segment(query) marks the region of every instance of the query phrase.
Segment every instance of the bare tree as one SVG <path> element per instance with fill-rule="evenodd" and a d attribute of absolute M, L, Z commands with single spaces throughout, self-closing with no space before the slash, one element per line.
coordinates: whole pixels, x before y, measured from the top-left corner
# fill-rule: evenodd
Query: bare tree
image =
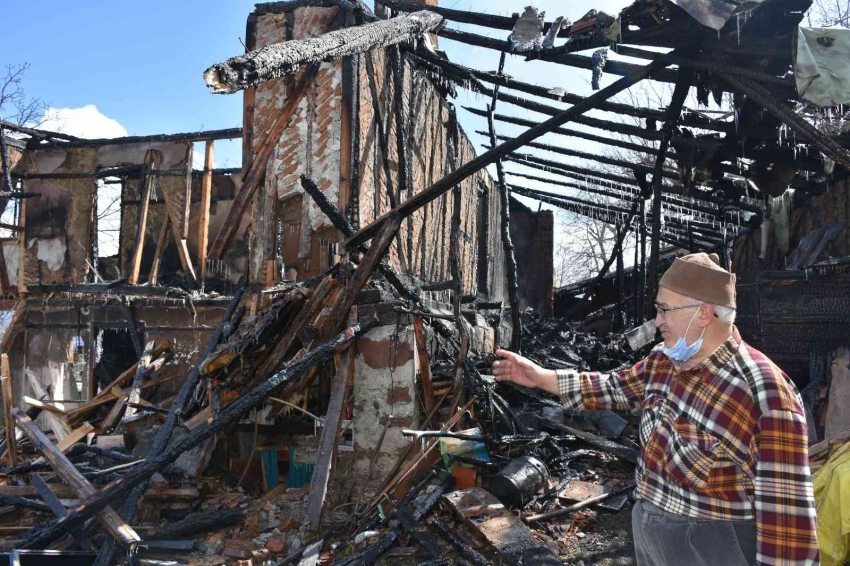
<path fill-rule="evenodd" d="M 5 76 L 0 79 L 0 119 L 19 125 L 27 125 L 31 127 L 38 127 L 43 119 L 48 106 L 41 98 L 27 96 L 23 84 L 23 80 L 30 67 L 28 63 L 15 64 L 7 64 Z"/>
<path fill-rule="evenodd" d="M 815 0 L 807 13 L 807 19 L 810 26 L 816 26 L 827 27 L 838 26 L 846 28 L 850 28 L 850 0 Z"/>

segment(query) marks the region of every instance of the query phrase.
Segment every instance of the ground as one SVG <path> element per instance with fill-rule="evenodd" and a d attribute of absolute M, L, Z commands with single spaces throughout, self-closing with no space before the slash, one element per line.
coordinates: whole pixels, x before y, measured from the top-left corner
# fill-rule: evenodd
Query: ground
<path fill-rule="evenodd" d="M 632 538 L 631 515 L 632 505 L 628 506 L 617 513 L 599 511 L 596 516 L 596 525 L 585 533 L 584 538 L 573 538 L 567 554 L 562 553 L 561 558 L 565 564 L 591 566 L 631 566 L 635 564 L 634 547 Z"/>

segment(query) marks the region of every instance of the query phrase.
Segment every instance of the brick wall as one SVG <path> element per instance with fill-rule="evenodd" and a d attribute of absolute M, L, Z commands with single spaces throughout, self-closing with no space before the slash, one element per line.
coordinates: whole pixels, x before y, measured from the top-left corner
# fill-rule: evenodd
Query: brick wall
<path fill-rule="evenodd" d="M 256 280 L 265 281 L 264 268 L 273 257 L 271 241 L 278 237 L 285 268 L 296 268 L 299 281 L 322 272 L 333 261 L 331 244 L 341 237 L 303 192 L 299 180 L 300 174 L 309 174 L 330 200 L 350 216 L 355 225 L 365 226 L 391 208 L 380 147 L 365 54 L 325 64 L 280 139 L 267 172 L 265 193 L 258 194 L 254 204 L 255 238 L 251 272 Z M 453 119 L 453 109 L 427 76 L 405 59 L 403 65 L 403 96 L 408 128 L 410 185 L 413 193 L 422 191 L 457 166 L 475 157 L 474 147 Z M 484 292 L 495 300 L 505 298 L 502 249 L 499 234 L 499 198 L 489 174 L 484 170 L 461 183 L 461 245 L 460 258 L 464 293 Z M 449 242 L 453 197 L 450 192 L 417 211 L 402 227 L 388 254 L 394 268 L 430 281 L 450 279 Z M 330 30 L 336 19 L 338 8 L 298 8 L 290 12 L 255 15 L 253 46 L 258 48 L 273 42 L 317 36 Z M 374 80 L 387 130 L 390 182 L 397 202 L 408 199 L 410 193 L 399 194 L 396 119 L 392 76 L 386 50 L 371 51 L 375 72 Z M 250 107 L 254 147 L 285 103 L 289 79 L 277 79 L 257 87 Z M 487 234 L 488 265 L 482 277 L 486 288 L 478 289 L 478 237 Z M 454 127 L 458 141 L 456 164 L 449 163 L 449 140 Z M 277 217 L 283 218 L 278 235 L 268 225 Z M 483 200 L 478 193 L 484 187 L 492 197 Z M 357 155 L 349 155 L 348 147 L 358 148 Z M 349 133 L 358 139 L 344 138 Z"/>

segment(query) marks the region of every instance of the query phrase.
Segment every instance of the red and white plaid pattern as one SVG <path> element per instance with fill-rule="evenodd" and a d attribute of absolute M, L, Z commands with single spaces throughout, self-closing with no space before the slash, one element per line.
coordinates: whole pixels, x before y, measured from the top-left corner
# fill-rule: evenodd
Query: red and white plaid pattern
<path fill-rule="evenodd" d="M 645 360 L 620 373 L 557 371 L 561 402 L 567 407 L 582 409 L 643 409 L 640 431 L 641 451 L 636 470 L 636 496 L 669 512 L 699 518 L 727 520 L 754 519 L 757 525 L 757 563 L 767 565 L 811 565 L 819 562 L 814 498 L 809 468 L 806 420 L 800 395 L 788 377 L 764 355 L 740 340 L 736 330 L 733 336 L 697 367 L 679 373 L 658 345 Z"/>

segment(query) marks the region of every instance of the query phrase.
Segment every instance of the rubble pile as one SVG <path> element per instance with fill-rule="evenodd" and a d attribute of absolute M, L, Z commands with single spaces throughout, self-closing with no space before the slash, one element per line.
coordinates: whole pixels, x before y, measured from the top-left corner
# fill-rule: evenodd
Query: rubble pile
<path fill-rule="evenodd" d="M 301 285 L 283 284 L 264 293 L 265 308 L 251 316 L 239 293 L 202 357 L 186 378 L 177 396 L 163 399 L 156 388 L 177 378 L 170 343 L 148 344 L 142 359 L 88 401 L 72 409 L 52 407 L 49 399 L 33 400 L 29 413 L 11 411 L 24 434 L 15 444 L 15 465 L 3 467 L 1 546 L 35 548 L 42 539 L 50 549 L 92 551 L 108 547 L 110 529 L 98 530 L 96 521 L 49 540 L 41 527 L 59 515 L 49 501 L 54 496 L 72 505 L 130 482 L 145 488 L 137 508 L 113 499 L 115 521 L 140 538 L 130 545 L 141 559 L 156 561 L 164 556 L 183 564 L 269 563 L 314 552 L 323 563 L 369 564 L 383 558 L 406 557 L 423 562 L 444 563 L 447 548 L 461 560 L 477 564 L 493 563 L 504 557 L 544 564 L 580 545 L 598 522 L 597 513 L 614 513 L 625 505 L 637 452 L 634 437 L 635 418 L 629 415 L 565 413 L 552 395 L 495 381 L 491 373 L 493 353 L 470 350 L 462 360 L 463 335 L 442 317 L 421 313 L 426 333 L 435 337 L 434 347 L 422 353 L 430 370 L 420 387 L 434 395 L 431 411 L 417 428 L 400 431 L 411 439 L 408 451 L 378 493 L 350 492 L 341 505 L 325 508 L 320 530 L 312 529 L 307 510 L 315 496 L 309 486 L 270 485 L 265 468 L 256 473 L 257 427 L 260 420 L 294 426 L 310 419 L 309 385 L 341 348 L 328 345 L 326 356 L 289 379 L 280 375 L 318 355 L 329 308 L 345 288 L 337 266 L 324 276 Z M 545 340 L 557 323 L 526 312 L 523 316 L 523 337 L 532 359 L 548 367 L 616 369 L 634 361 L 642 353 L 630 351 L 622 335 L 596 337 L 569 324 Z M 248 460 L 233 457 L 232 441 L 247 408 L 254 407 L 254 442 Z M 363 300 L 384 299 L 393 295 L 378 278 L 360 292 Z M 53 441 L 26 424 L 43 411 L 53 431 Z M 395 306 L 395 316 L 410 324 L 414 312 Z M 203 434 L 209 428 L 228 434 Z"/>

